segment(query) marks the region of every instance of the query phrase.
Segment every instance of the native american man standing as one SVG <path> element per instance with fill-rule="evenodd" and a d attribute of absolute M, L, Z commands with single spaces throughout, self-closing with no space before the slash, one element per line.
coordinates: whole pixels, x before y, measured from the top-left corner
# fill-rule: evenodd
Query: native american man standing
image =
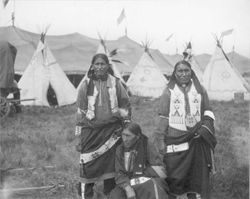
<path fill-rule="evenodd" d="M 187 60 L 182 60 L 177 63 L 174 70 L 167 87 L 161 96 L 159 108 L 159 123 L 155 135 L 155 139 L 160 152 L 163 154 L 163 160 L 166 166 L 167 176 L 167 181 L 173 198 L 179 198 L 182 196 L 185 198 L 200 198 L 205 199 L 210 198 L 210 175 L 214 169 L 213 158 L 213 154 L 216 143 L 216 140 L 214 134 L 214 115 L 210 107 L 207 93 L 200 83 L 192 69 L 190 64 Z"/>
<path fill-rule="evenodd" d="M 80 87 L 77 100 L 77 115 L 76 134 L 79 134 L 80 138 L 80 142 L 77 148 L 80 153 L 80 163 L 81 167 L 80 169 L 81 185 L 79 191 L 82 198 L 93 198 L 93 187 L 95 182 L 104 180 L 104 194 L 108 194 L 115 186 L 115 150 L 117 145 L 120 140 L 120 134 L 122 129 L 122 125 L 125 120 L 130 120 L 130 104 L 128 95 L 120 80 L 115 76 L 106 54 L 96 54 L 93 58 L 87 76 Z"/>

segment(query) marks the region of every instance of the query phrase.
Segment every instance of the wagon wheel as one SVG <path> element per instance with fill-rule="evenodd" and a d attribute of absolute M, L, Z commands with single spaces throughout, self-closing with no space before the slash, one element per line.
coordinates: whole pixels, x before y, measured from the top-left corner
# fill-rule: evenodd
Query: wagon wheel
<path fill-rule="evenodd" d="M 1 119 L 7 116 L 8 116 L 8 115 L 10 112 L 10 105 L 6 98 L 2 97 L 0 97 L 0 117 Z"/>

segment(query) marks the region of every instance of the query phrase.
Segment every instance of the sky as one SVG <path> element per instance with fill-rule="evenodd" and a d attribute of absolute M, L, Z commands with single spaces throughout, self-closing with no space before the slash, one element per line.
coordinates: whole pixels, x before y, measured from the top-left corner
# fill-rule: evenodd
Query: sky
<path fill-rule="evenodd" d="M 11 25 L 11 14 L 15 9 L 15 25 L 20 28 L 36 33 L 40 33 L 46 26 L 50 25 L 48 32 L 49 35 L 59 35 L 77 32 L 93 38 L 98 38 L 98 32 L 106 39 L 114 40 L 124 35 L 127 27 L 127 36 L 139 43 L 149 41 L 151 48 L 159 49 L 161 52 L 171 54 L 182 53 L 187 42 L 191 40 L 194 54 L 199 54 L 204 53 L 213 54 L 215 47 L 215 42 L 214 35 L 220 36 L 222 32 L 233 28 L 233 33 L 223 38 L 223 47 L 225 52 L 229 52 L 233 49 L 242 55 L 250 58 L 250 0 L 147 0 L 125 0 L 121 1 L 117 0 L 91 0 L 93 1 L 82 0 L 10 0 L 5 9 L 0 8 L 0 26 L 4 26 Z M 119 26 L 117 20 L 123 8 L 126 16 Z M 173 35 L 168 42 L 166 40 L 172 33 Z"/>

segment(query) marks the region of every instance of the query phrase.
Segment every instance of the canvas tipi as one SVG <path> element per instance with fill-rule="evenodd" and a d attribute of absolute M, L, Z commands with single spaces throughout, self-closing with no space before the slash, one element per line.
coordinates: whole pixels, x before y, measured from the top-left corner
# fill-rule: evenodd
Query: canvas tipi
<path fill-rule="evenodd" d="M 127 86 L 129 87 L 130 92 L 134 95 L 148 97 L 156 98 L 160 96 L 161 96 L 162 93 L 167 84 L 167 81 L 160 69 L 153 59 L 153 58 L 148 51 L 147 47 L 145 47 L 145 50 L 140 59 L 138 63 L 135 67 L 130 76 L 127 82 Z"/>
<path fill-rule="evenodd" d="M 203 73 L 200 66 L 197 61 L 195 57 L 193 55 L 192 58 L 191 57 L 190 62 L 192 69 L 195 73 L 197 77 L 202 84 L 203 81 Z"/>
<path fill-rule="evenodd" d="M 21 99 L 27 99 L 34 98 L 34 101 L 27 101 L 21 102 L 25 105 L 50 106 L 47 96 L 49 87 L 52 87 L 59 107 L 60 106 L 71 104 L 75 102 L 77 93 L 75 87 L 71 83 L 55 59 L 45 40 L 45 33 L 41 33 L 41 38 L 39 42 L 36 50 L 28 66 L 24 72 L 18 84 L 18 85 L 21 90 Z"/>
<path fill-rule="evenodd" d="M 219 41 L 217 39 L 217 45 L 215 51 L 210 60 L 204 72 L 203 79 L 203 84 L 207 91 L 210 99 L 221 101 L 229 101 L 234 99 L 235 92 L 236 93 L 243 93 L 247 94 L 249 90 L 249 86 L 248 84 L 240 74 L 236 67 L 234 67 L 223 50 L 221 45 Z"/>

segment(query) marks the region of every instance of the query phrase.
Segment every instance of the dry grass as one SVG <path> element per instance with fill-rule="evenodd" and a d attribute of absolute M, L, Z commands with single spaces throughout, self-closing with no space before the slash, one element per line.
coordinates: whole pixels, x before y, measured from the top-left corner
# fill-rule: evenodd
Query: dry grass
<path fill-rule="evenodd" d="M 28 107 L 23 107 L 23 113 L 11 116 L 2 121 L 0 127 L 0 164 L 2 169 L 11 168 L 26 168 L 35 167 L 36 169 L 13 173 L 6 173 L 4 181 L 4 185 L 12 188 L 18 187 L 39 186 L 56 184 L 61 183 L 65 185 L 66 189 L 54 189 L 47 191 L 37 192 L 31 192 L 30 195 L 17 195 L 18 198 L 76 198 L 76 194 L 75 185 L 79 174 L 78 167 L 78 154 L 75 150 L 74 125 L 75 113 L 75 105 L 58 108 Z M 249 194 L 248 152 L 249 110 L 248 104 L 235 104 L 232 102 L 211 102 L 216 116 L 216 136 L 218 140 L 218 144 L 216 148 L 215 159 L 217 168 L 217 172 L 213 179 L 213 198 L 228 199 L 241 199 L 248 198 Z M 133 120 L 137 121 L 142 127 L 144 133 L 150 137 L 154 130 L 157 120 L 157 106 L 160 100 L 152 100 L 144 98 L 133 97 L 131 101 L 133 106 Z M 42 168 L 47 165 L 55 165 L 57 169 L 48 169 Z"/>

